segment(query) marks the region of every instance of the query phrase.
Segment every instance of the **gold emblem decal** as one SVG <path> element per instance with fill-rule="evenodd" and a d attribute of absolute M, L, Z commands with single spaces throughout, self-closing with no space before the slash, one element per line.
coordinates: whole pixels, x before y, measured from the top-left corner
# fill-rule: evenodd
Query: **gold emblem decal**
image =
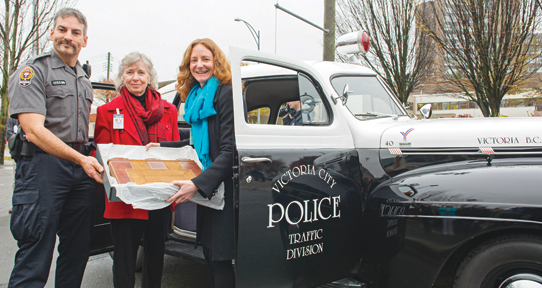
<path fill-rule="evenodd" d="M 31 80 L 34 76 L 34 72 L 31 67 L 27 67 L 21 72 L 20 77 L 20 79 L 19 84 L 24 87 L 30 85 L 31 81 Z"/>

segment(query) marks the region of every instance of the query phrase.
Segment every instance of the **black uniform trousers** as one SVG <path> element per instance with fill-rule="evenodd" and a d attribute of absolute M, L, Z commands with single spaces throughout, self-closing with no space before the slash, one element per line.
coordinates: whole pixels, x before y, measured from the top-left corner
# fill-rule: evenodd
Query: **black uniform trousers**
<path fill-rule="evenodd" d="M 162 209 L 149 211 L 149 220 L 135 219 L 111 219 L 111 225 L 114 245 L 113 266 L 114 287 L 119 288 L 133 288 L 135 284 L 135 268 L 138 248 L 143 238 L 144 254 L 142 272 L 142 288 L 157 288 L 161 287 L 161 282 L 163 267 L 165 243 L 167 233 L 171 224 L 170 219 L 171 209 L 168 207 Z"/>
<path fill-rule="evenodd" d="M 61 159 L 43 152 L 36 152 L 32 159 L 23 159 L 17 160 L 13 200 L 13 211 L 11 217 L 11 231 L 13 236 L 17 241 L 19 248 L 15 256 L 15 264 L 9 282 L 9 287 L 43 287 L 47 282 L 57 234 L 59 238 L 58 250 L 59 254 L 56 265 L 55 287 L 80 287 L 86 265 L 89 257 L 93 192 L 95 193 L 95 181 L 88 177 L 82 167 L 72 162 Z"/>

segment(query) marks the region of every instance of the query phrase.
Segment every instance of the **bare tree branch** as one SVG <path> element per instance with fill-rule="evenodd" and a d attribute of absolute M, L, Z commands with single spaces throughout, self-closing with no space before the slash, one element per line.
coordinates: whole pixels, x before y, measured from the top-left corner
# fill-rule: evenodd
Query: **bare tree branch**
<path fill-rule="evenodd" d="M 338 0 L 337 29 L 339 35 L 354 31 L 365 30 L 371 37 L 371 47 L 368 53 L 362 56 L 362 62 L 376 72 L 381 78 L 389 90 L 405 104 L 413 89 L 418 85 L 433 61 L 434 53 L 433 42 L 427 40 L 428 36 L 416 30 L 416 15 L 425 11 L 419 10 L 415 0 L 357 0 L 353 1 L 345 0 Z M 344 60 L 344 56 L 338 54 L 338 58 Z"/>
<path fill-rule="evenodd" d="M 446 68 L 444 78 L 463 91 L 468 99 L 477 103 L 484 116 L 499 116 L 501 100 L 507 92 L 533 75 L 539 68 L 534 60 L 539 57 L 540 43 L 537 39 L 535 32 L 539 26 L 539 12 L 537 0 L 439 0 L 423 3 L 435 18 L 436 22 L 423 17 L 419 18 L 423 28 L 437 44 Z"/>

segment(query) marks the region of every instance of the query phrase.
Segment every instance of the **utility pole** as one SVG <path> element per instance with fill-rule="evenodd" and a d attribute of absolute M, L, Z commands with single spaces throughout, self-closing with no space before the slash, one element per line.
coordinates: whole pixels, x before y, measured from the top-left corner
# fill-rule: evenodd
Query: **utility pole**
<path fill-rule="evenodd" d="M 324 34 L 323 53 L 323 61 L 335 61 L 335 6 L 336 0 L 324 0 L 324 28 L 330 31 Z"/>

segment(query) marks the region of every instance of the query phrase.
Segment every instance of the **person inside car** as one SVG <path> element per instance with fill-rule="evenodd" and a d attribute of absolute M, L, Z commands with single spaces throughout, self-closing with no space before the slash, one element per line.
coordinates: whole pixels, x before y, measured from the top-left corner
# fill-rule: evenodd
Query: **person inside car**
<path fill-rule="evenodd" d="M 301 125 L 302 121 L 302 117 L 300 101 L 298 99 L 297 101 L 293 101 L 287 102 L 285 106 L 279 111 L 279 117 L 282 117 L 283 123 L 283 125 L 293 125 L 291 126 Z"/>

